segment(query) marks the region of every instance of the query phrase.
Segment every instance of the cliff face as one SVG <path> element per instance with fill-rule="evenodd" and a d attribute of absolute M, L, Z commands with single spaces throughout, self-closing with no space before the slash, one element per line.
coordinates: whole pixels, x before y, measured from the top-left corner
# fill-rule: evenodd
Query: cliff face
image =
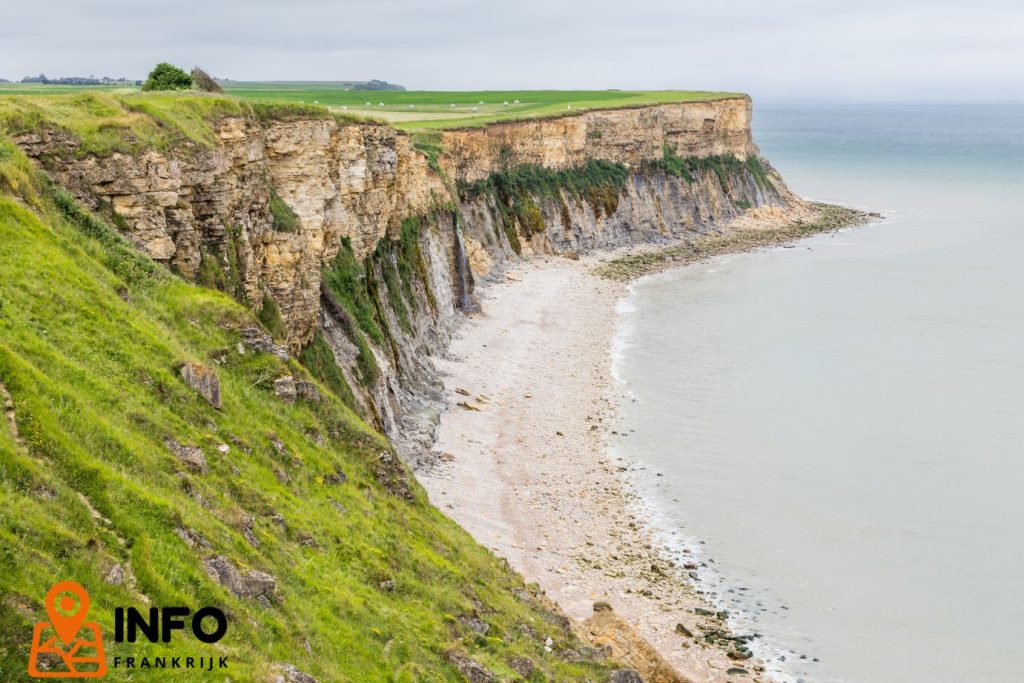
<path fill-rule="evenodd" d="M 443 352 L 461 312 L 473 310 L 473 281 L 499 273 L 505 262 L 535 253 L 576 254 L 594 249 L 670 239 L 709 229 L 751 207 L 796 203 L 780 177 L 759 157 L 750 135 L 750 100 L 737 99 L 589 112 L 561 118 L 498 124 L 479 129 L 441 132 L 443 150 L 434 169 L 408 136 L 384 125 L 339 122 L 331 117 L 261 122 L 251 117 L 227 117 L 214 123 L 217 142 L 210 150 L 184 146 L 132 156 L 116 153 L 105 158 L 75 155 L 75 140 L 53 130 L 20 135 L 15 141 L 80 200 L 109 216 L 143 251 L 188 278 L 222 288 L 258 309 L 272 301 L 280 311 L 285 342 L 298 353 L 323 339 L 333 355 L 353 405 L 391 436 L 404 436 L 407 454 L 429 445 L 437 415 L 432 406 L 437 387 L 429 356 Z M 278 196 L 299 220 L 289 228 L 275 221 L 272 202 Z"/>
<path fill-rule="evenodd" d="M 731 98 L 715 101 L 610 110 L 589 110 L 575 115 L 541 120 L 494 124 L 483 128 L 442 132 L 441 139 L 449 153 L 442 159 L 442 166 L 456 179 L 472 181 L 481 179 L 507 165 L 532 164 L 559 169 L 580 166 L 589 159 L 600 159 L 637 166 L 647 160 L 661 158 L 665 144 L 682 157 L 703 157 L 730 154 L 743 158 L 757 153 L 750 133 L 751 101 L 747 98 Z"/>

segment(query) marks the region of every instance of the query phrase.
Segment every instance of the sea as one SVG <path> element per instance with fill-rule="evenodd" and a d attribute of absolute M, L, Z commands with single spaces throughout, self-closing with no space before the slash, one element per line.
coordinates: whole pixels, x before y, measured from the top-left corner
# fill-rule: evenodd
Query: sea
<path fill-rule="evenodd" d="M 613 454 L 627 463 L 660 543 L 679 559 L 698 557 L 700 590 L 729 614 L 729 623 L 740 633 L 757 635 L 750 645 L 777 681 L 969 683 L 1024 681 L 1024 282 L 1024 104 L 841 104 L 769 103 L 754 108 L 754 137 L 761 150 L 800 196 L 881 212 L 885 220 L 779 248 L 729 256 L 644 278 L 622 299 L 612 368 L 621 398 Z"/>

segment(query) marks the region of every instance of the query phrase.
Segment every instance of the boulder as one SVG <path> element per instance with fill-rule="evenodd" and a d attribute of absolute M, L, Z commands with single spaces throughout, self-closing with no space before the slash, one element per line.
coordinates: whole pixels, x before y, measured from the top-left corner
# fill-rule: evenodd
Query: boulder
<path fill-rule="evenodd" d="M 509 662 L 510 667 L 518 673 L 522 678 L 527 679 L 531 676 L 535 668 L 534 662 L 526 657 L 517 656 L 512 658 Z"/>
<path fill-rule="evenodd" d="M 293 665 L 285 663 L 277 665 L 274 677 L 271 679 L 272 683 L 319 683 L 318 679 L 298 669 Z"/>
<path fill-rule="evenodd" d="M 221 395 L 219 381 L 216 374 L 213 370 L 195 362 L 185 362 L 180 369 L 180 373 L 183 380 L 187 385 L 201 395 L 210 405 L 219 410 L 222 408 Z"/>
<path fill-rule="evenodd" d="M 169 438 L 164 441 L 170 450 L 190 469 L 201 474 L 206 474 L 208 469 L 204 453 L 200 447 L 192 445 L 185 445 L 180 443 L 173 439 Z"/>
<path fill-rule="evenodd" d="M 123 585 L 125 578 L 124 570 L 120 564 L 114 564 L 103 580 L 110 585 Z"/>
<path fill-rule="evenodd" d="M 242 344 L 257 352 L 267 353 L 275 356 L 283 361 L 287 361 L 290 356 L 288 349 L 275 343 L 270 335 L 265 331 L 257 327 L 250 327 L 241 330 Z"/>
<path fill-rule="evenodd" d="M 450 652 L 446 654 L 449 660 L 464 677 L 471 683 L 492 683 L 495 679 L 493 674 L 480 664 L 466 656 L 456 652 Z"/>
<path fill-rule="evenodd" d="M 296 399 L 297 393 L 296 384 L 293 376 L 289 375 L 285 375 L 274 380 L 274 392 L 276 396 L 287 403 L 293 403 Z"/>
<path fill-rule="evenodd" d="M 321 402 L 321 396 L 317 386 L 311 382 L 299 380 L 295 382 L 295 388 L 298 395 L 306 400 L 313 402 Z"/>
<path fill-rule="evenodd" d="M 268 602 L 273 598 L 276 591 L 276 580 L 269 574 L 259 571 L 240 572 L 234 564 L 224 555 L 218 555 L 205 561 L 204 566 L 208 575 L 238 597 L 257 599 L 263 598 L 262 602 Z"/>
<path fill-rule="evenodd" d="M 609 681 L 617 683 L 685 683 L 686 679 L 682 678 L 670 663 L 641 636 L 636 632 L 630 624 L 616 614 L 608 603 L 600 602 L 594 604 L 594 614 L 579 626 L 579 635 L 593 646 L 604 649 L 610 654 L 611 658 L 630 668 L 614 671 Z"/>

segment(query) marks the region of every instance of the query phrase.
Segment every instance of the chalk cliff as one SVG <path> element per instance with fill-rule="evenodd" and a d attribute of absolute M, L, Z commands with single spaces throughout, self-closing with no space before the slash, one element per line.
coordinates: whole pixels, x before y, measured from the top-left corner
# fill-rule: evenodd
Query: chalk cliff
<path fill-rule="evenodd" d="M 15 137 L 17 144 L 81 201 L 111 217 L 126 236 L 148 254 L 186 277 L 217 287 L 279 319 L 282 338 L 295 354 L 311 353 L 322 361 L 326 345 L 338 369 L 319 367 L 358 410 L 391 436 L 400 437 L 410 457 L 429 445 L 436 416 L 432 401 L 438 391 L 429 356 L 443 353 L 459 316 L 474 309 L 473 283 L 500 273 L 504 263 L 536 253 L 573 255 L 596 249 L 667 240 L 711 229 L 753 207 L 799 203 L 751 141 L 751 100 L 740 96 L 716 101 L 585 112 L 552 119 L 514 122 L 440 133 L 441 153 L 432 159 L 417 149 L 413 137 L 388 126 L 323 117 L 264 119 L 244 114 L 212 121 L 216 142 L 210 148 L 188 145 L 103 156 L 76 153 L 76 140 L 59 129 L 45 128 Z M 276 201 L 298 219 L 294 224 L 278 221 Z"/>

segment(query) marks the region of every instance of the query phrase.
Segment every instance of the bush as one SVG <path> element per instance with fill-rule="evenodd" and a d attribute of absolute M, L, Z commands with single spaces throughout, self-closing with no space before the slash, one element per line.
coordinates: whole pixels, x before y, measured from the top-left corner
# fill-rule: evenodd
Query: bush
<path fill-rule="evenodd" d="M 270 197 L 270 209 L 272 216 L 272 226 L 274 230 L 289 232 L 296 232 L 301 226 L 299 217 L 277 193 L 273 188 L 271 188 Z"/>
<path fill-rule="evenodd" d="M 141 89 L 145 91 L 170 90 L 183 90 L 191 88 L 193 84 L 193 80 L 191 76 L 181 69 L 167 62 L 163 62 L 157 65 L 149 74 Z"/>
<path fill-rule="evenodd" d="M 191 78 L 194 85 L 197 89 L 208 92 L 219 93 L 225 92 L 218 82 L 206 72 L 197 66 L 191 70 Z"/>
<path fill-rule="evenodd" d="M 283 319 L 278 304 L 268 293 L 264 292 L 262 306 L 258 314 L 258 318 L 265 328 L 275 340 L 280 341 L 286 339 L 287 335 Z"/>

